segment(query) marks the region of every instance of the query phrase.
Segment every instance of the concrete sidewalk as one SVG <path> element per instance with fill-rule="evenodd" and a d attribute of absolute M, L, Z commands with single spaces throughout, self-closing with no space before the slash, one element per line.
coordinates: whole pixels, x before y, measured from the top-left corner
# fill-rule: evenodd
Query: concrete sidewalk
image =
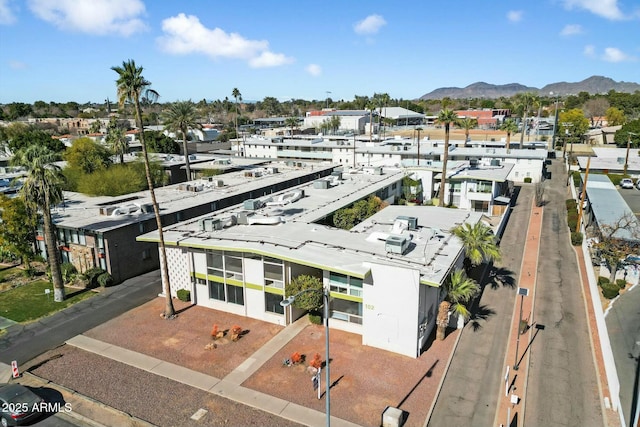
<path fill-rule="evenodd" d="M 326 425 L 326 418 L 325 413 L 321 412 L 241 386 L 241 384 L 266 362 L 281 348 L 307 326 L 308 320 L 304 317 L 285 328 L 223 379 L 214 377 L 171 363 L 82 335 L 76 336 L 67 341 L 67 344 L 123 363 L 232 400 L 304 425 L 320 427 Z M 330 422 L 335 426 L 354 427 L 358 425 L 333 416 Z"/>

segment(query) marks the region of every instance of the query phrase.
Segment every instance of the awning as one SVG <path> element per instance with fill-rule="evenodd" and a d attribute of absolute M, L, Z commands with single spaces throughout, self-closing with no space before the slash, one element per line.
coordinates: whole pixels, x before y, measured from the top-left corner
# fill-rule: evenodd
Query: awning
<path fill-rule="evenodd" d="M 494 198 L 494 202 L 500 203 L 509 204 L 511 199 L 509 197 L 503 196 L 499 196 Z"/>

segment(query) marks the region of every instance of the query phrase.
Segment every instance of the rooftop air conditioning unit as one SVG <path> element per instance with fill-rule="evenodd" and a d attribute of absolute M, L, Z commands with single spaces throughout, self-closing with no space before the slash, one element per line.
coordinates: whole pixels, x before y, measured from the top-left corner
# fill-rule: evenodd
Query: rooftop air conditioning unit
<path fill-rule="evenodd" d="M 478 165 L 479 162 L 477 158 L 471 158 L 469 161 L 470 167 L 471 169 L 475 169 L 479 166 Z"/>
<path fill-rule="evenodd" d="M 418 228 L 418 218 L 416 217 L 403 216 L 399 216 L 395 218 L 398 220 L 406 221 L 408 224 L 408 228 L 411 230 L 417 230 Z"/>
<path fill-rule="evenodd" d="M 388 253 L 400 254 L 401 255 L 405 253 L 408 248 L 410 243 L 409 239 L 403 236 L 397 235 L 391 235 L 386 238 L 385 244 L 385 251 Z"/>
<path fill-rule="evenodd" d="M 111 206 L 107 206 L 109 207 L 101 207 L 100 210 L 100 215 L 111 215 L 116 208 L 117 207 Z"/>
<path fill-rule="evenodd" d="M 203 218 L 199 220 L 199 229 L 202 231 L 211 231 L 218 230 L 222 228 L 222 224 L 220 220 L 219 219 L 211 218 Z"/>
<path fill-rule="evenodd" d="M 491 159 L 490 164 L 492 166 L 500 166 L 500 160 L 498 159 Z"/>
<path fill-rule="evenodd" d="M 248 199 L 243 202 L 243 208 L 247 210 L 255 210 L 259 209 L 262 205 L 261 201 L 257 199 Z"/>
<path fill-rule="evenodd" d="M 314 189 L 327 189 L 330 187 L 329 182 L 330 181 L 323 179 L 318 180 L 314 181 L 313 186 Z"/>
<path fill-rule="evenodd" d="M 152 213 L 153 211 L 153 207 L 152 203 L 146 203 L 140 205 L 140 209 L 142 213 Z"/>

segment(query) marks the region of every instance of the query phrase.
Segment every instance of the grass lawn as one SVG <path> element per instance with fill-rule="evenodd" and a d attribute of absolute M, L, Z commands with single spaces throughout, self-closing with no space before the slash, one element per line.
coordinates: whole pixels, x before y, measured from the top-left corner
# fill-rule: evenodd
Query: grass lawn
<path fill-rule="evenodd" d="M 12 275 L 18 272 L 22 272 L 23 270 L 17 267 L 4 266 L 0 266 L 0 282 L 2 282 L 7 276 Z"/>
<path fill-rule="evenodd" d="M 7 318 L 20 323 L 27 323 L 52 314 L 73 304 L 93 296 L 94 292 L 87 290 L 79 290 L 71 288 L 66 288 L 66 299 L 62 302 L 58 303 L 53 301 L 53 290 L 50 282 L 38 280 L 28 284 L 0 293 L 0 316 Z M 47 296 L 44 289 L 50 289 L 51 293 Z"/>

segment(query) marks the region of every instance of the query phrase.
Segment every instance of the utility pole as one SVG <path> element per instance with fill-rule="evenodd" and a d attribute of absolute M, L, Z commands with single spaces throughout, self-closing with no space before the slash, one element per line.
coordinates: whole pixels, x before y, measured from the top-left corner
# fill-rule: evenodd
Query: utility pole
<path fill-rule="evenodd" d="M 638 134 L 632 132 L 628 132 L 628 139 L 627 143 L 626 154 L 623 172 L 623 175 L 627 175 L 628 163 L 629 153 L 631 141 L 631 136 L 637 136 Z"/>

